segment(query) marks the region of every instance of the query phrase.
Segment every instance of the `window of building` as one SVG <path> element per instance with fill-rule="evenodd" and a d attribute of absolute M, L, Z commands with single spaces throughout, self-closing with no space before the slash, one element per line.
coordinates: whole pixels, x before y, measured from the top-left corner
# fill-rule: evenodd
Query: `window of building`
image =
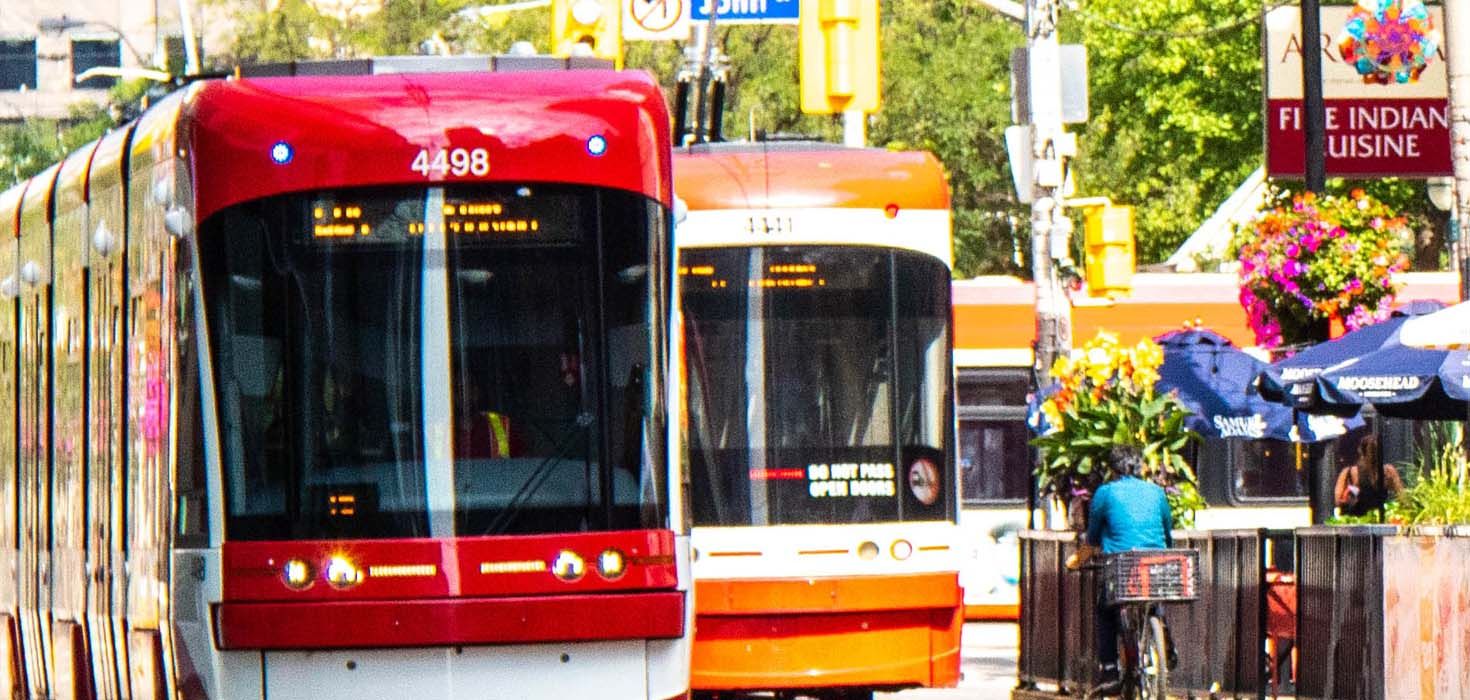
<path fill-rule="evenodd" d="M 0 39 L 0 90 L 37 89 L 37 56 L 36 39 Z"/>
<path fill-rule="evenodd" d="M 114 39 L 72 39 L 72 64 L 73 78 L 94 67 L 121 67 L 120 41 Z M 77 83 L 75 87 L 87 89 L 107 89 L 116 84 L 116 78 L 99 76 Z"/>
<path fill-rule="evenodd" d="M 958 440 L 960 477 L 964 503 L 968 505 L 1008 504 L 1021 503 L 1026 500 L 1031 470 L 1030 436 L 1025 423 L 1027 394 L 1030 389 L 1030 375 L 1027 369 L 987 368 L 960 371 L 957 388 L 959 431 Z"/>

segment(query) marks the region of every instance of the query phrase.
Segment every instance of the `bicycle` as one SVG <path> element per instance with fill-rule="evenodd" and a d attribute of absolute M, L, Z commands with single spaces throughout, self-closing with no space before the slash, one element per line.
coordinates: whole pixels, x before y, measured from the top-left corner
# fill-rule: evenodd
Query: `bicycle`
<path fill-rule="evenodd" d="M 1117 607 L 1119 612 L 1118 641 L 1119 680 L 1116 690 L 1123 700 L 1163 700 L 1167 697 L 1169 664 L 1168 633 L 1162 615 L 1160 603 L 1192 602 L 1197 596 L 1198 551 L 1190 549 L 1165 549 L 1132 551 L 1108 555 L 1099 563 L 1088 564 L 1081 568 L 1102 570 L 1102 605 Z M 1107 696 L 1108 687 L 1094 686 L 1084 696 L 1087 700 Z"/>

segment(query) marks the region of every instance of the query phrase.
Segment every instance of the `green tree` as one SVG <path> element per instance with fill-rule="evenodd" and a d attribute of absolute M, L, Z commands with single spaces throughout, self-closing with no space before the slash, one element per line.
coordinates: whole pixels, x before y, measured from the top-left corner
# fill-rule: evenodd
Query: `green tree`
<path fill-rule="evenodd" d="M 1088 48 L 1091 118 L 1079 137 L 1079 156 L 1072 167 L 1081 192 L 1106 196 L 1135 207 L 1139 263 L 1157 262 L 1168 256 L 1261 161 L 1261 107 L 1260 4 L 1258 0 L 1171 0 L 1151 2 L 1132 0 L 1089 0 L 1080 11 L 1064 15 L 1064 41 L 1082 41 Z"/>

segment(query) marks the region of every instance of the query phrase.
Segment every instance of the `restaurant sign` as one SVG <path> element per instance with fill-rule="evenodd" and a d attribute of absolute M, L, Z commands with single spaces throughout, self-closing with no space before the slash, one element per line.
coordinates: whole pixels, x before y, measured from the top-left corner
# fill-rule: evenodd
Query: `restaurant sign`
<path fill-rule="evenodd" d="M 1321 7 L 1323 89 L 1326 117 L 1325 171 L 1328 176 L 1359 177 L 1431 177 L 1451 175 L 1447 77 L 1444 55 L 1436 56 L 1415 83 L 1366 84 L 1356 70 L 1339 55 L 1334 37 L 1344 28 L 1351 6 Z M 1305 169 L 1305 137 L 1303 113 L 1302 50 L 1299 7 L 1277 7 L 1266 13 L 1265 96 L 1266 171 L 1270 177 L 1301 178 Z M 1428 8 L 1437 27 L 1443 25 L 1440 7 Z"/>

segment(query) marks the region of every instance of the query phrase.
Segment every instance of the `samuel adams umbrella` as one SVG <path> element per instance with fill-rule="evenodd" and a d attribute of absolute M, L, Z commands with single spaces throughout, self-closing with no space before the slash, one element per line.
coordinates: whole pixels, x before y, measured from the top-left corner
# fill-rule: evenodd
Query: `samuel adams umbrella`
<path fill-rule="evenodd" d="M 1470 403 L 1470 351 L 1460 350 L 1453 351 L 1420 349 L 1395 344 L 1329 370 L 1316 379 L 1316 389 L 1323 407 L 1354 407 L 1371 402 L 1378 413 L 1391 417 L 1423 419 L 1464 420 Z"/>
<path fill-rule="evenodd" d="M 1343 420 L 1330 416 L 1294 416 L 1294 411 L 1282 404 L 1266 400 L 1248 389 L 1267 364 L 1237 348 L 1227 339 L 1211 331 L 1195 329 L 1172 332 L 1155 338 L 1163 350 L 1164 358 L 1156 390 L 1161 392 L 1177 390 L 1179 399 L 1195 414 L 1185 421 L 1188 427 L 1207 437 L 1254 439 L 1266 438 L 1285 441 L 1312 442 L 1337 437 L 1350 427 Z"/>
<path fill-rule="evenodd" d="M 1261 395 L 1267 399 L 1292 405 L 1303 410 L 1320 410 L 1315 407 L 1317 397 L 1313 380 L 1321 373 L 1348 360 L 1366 355 L 1389 345 L 1403 325 L 1411 319 L 1443 308 L 1443 304 L 1430 300 L 1416 300 L 1394 311 L 1390 319 L 1344 334 L 1338 338 L 1308 347 L 1290 357 L 1270 365 L 1261 373 L 1256 387 Z M 1334 411 L 1351 415 L 1357 411 L 1338 406 Z"/>

